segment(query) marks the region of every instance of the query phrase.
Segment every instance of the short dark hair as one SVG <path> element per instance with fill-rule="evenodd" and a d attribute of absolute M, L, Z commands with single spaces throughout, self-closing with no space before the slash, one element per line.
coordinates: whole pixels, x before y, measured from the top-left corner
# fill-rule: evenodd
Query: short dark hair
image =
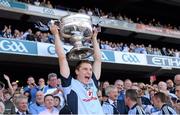
<path fill-rule="evenodd" d="M 138 95 L 135 89 L 130 89 L 126 90 L 126 95 L 124 96 L 128 97 L 133 101 L 137 102 L 138 96 Z"/>
<path fill-rule="evenodd" d="M 76 71 L 77 70 L 80 68 L 81 64 L 86 63 L 90 64 L 91 66 L 92 64 L 92 62 L 88 60 L 81 60 L 79 61 L 78 61 L 75 67 Z"/>
<path fill-rule="evenodd" d="M 44 102 L 45 100 L 48 96 L 54 97 L 53 98 L 55 97 L 51 94 L 48 94 L 44 96 Z"/>
<path fill-rule="evenodd" d="M 158 92 L 154 94 L 154 97 L 159 98 L 162 103 L 166 103 L 168 100 L 168 96 L 166 96 L 166 94 L 162 92 Z"/>
<path fill-rule="evenodd" d="M 59 96 L 54 96 L 54 100 L 55 98 L 59 100 L 60 103 L 61 100 Z"/>

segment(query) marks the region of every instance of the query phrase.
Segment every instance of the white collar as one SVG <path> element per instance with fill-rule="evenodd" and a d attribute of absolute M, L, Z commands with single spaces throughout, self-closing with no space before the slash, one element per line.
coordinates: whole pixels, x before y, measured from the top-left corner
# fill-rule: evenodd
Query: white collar
<path fill-rule="evenodd" d="M 108 99 L 109 103 L 112 105 L 114 105 L 114 101 L 110 99 Z"/>

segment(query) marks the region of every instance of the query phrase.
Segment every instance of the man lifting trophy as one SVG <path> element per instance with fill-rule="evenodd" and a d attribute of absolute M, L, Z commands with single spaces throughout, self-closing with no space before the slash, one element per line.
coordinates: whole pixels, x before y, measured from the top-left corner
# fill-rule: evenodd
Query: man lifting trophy
<path fill-rule="evenodd" d="M 50 26 L 50 30 L 53 35 L 54 35 L 55 39 L 55 46 L 56 52 L 58 56 L 60 73 L 60 77 L 62 81 L 62 87 L 69 107 L 70 113 L 75 114 L 103 114 L 102 108 L 99 101 L 97 96 L 98 86 L 98 80 L 100 79 L 101 71 L 101 51 L 98 44 L 97 39 L 98 32 L 96 28 L 92 28 L 91 23 L 91 19 L 89 16 L 81 14 L 76 14 L 74 15 L 66 16 L 61 19 L 61 26 L 57 26 L 56 24 L 52 24 L 52 26 Z M 69 55 L 68 55 L 70 59 L 79 59 L 75 67 L 75 77 L 70 71 L 69 63 L 68 63 L 61 40 L 63 40 L 62 36 L 64 39 L 68 39 L 74 46 L 74 48 L 70 50 Z M 83 41 L 86 39 L 90 39 L 91 37 L 93 48 L 93 50 L 83 45 Z M 93 63 L 88 60 L 81 60 L 86 58 L 93 54 L 93 59 L 94 59 Z M 65 113 L 61 112 L 59 113 L 63 114 Z"/>
<path fill-rule="evenodd" d="M 84 42 L 88 39 L 91 39 L 93 31 L 92 28 L 92 24 L 91 17 L 87 15 L 83 14 L 74 14 L 72 15 L 68 15 L 63 17 L 59 20 L 51 20 L 48 25 L 49 27 L 53 24 L 57 25 L 60 29 L 59 30 L 61 35 L 64 39 L 67 42 L 74 46 L 67 54 L 67 58 L 73 60 L 79 60 L 87 58 L 93 54 L 93 50 L 89 47 L 88 46 L 84 46 Z"/>

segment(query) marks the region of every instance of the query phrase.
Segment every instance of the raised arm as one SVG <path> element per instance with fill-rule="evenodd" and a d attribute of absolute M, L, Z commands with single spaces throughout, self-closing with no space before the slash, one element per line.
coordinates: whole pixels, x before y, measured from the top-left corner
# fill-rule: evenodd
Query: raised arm
<path fill-rule="evenodd" d="M 101 79 L 100 78 L 101 72 L 101 51 L 99 47 L 99 43 L 97 41 L 97 35 L 98 33 L 96 28 L 95 27 L 94 32 L 92 38 L 93 45 L 94 51 L 94 56 L 93 54 L 94 60 L 93 67 L 93 71 L 95 75 L 97 80 Z"/>
<path fill-rule="evenodd" d="M 4 73 L 4 78 L 5 78 L 8 84 L 8 86 L 10 90 L 11 94 L 14 94 L 15 91 L 13 89 L 12 85 L 11 85 L 9 77 L 5 74 Z"/>
<path fill-rule="evenodd" d="M 68 64 L 64 50 L 63 45 L 61 41 L 61 37 L 59 33 L 58 28 L 56 25 L 53 25 L 50 29 L 55 38 L 55 46 L 56 52 L 58 56 L 60 71 L 60 73 L 63 77 L 68 78 L 70 73 L 69 65 Z"/>

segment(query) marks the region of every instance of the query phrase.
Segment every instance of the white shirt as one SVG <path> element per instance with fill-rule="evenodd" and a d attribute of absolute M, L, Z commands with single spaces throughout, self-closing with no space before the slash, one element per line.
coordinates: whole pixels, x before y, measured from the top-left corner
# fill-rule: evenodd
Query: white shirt
<path fill-rule="evenodd" d="M 59 115 L 59 110 L 57 108 L 53 107 L 52 111 L 49 111 L 47 108 L 43 111 L 38 114 L 40 115 Z"/>

